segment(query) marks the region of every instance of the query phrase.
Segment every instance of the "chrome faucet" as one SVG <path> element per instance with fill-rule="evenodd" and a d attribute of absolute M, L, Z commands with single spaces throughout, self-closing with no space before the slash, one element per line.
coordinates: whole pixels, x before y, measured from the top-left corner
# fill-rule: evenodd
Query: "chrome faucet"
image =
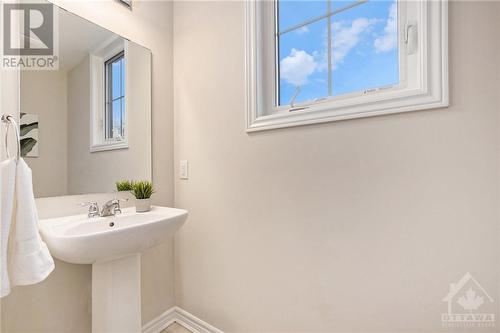
<path fill-rule="evenodd" d="M 89 218 L 102 217 L 115 216 L 116 214 L 121 213 L 120 201 L 128 201 L 128 199 L 116 199 L 116 198 L 106 202 L 103 207 L 100 213 L 99 210 L 98 202 L 94 201 L 80 203 L 80 206 L 85 207 L 89 207 L 88 216 Z"/>
<path fill-rule="evenodd" d="M 89 201 L 91 202 L 85 202 L 80 204 L 80 206 L 85 207 L 89 206 L 88 217 L 89 218 L 99 217 L 100 215 L 99 210 L 98 203 L 94 201 Z"/>
<path fill-rule="evenodd" d="M 117 213 L 121 213 L 120 200 L 116 199 L 111 199 L 113 200 L 110 200 L 104 204 L 100 214 L 101 217 L 115 216 Z"/>

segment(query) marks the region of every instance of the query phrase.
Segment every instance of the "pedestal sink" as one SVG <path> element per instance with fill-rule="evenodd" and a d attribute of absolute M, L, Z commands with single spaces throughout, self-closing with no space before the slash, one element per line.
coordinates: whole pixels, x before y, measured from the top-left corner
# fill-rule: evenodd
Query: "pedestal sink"
<path fill-rule="evenodd" d="M 79 215 L 40 220 L 40 232 L 50 251 L 54 257 L 69 263 L 78 264 L 92 264 L 92 332 L 141 332 L 140 253 L 144 250 L 160 243 L 170 237 L 177 231 L 187 218 L 187 211 L 179 209 L 162 207 L 153 207 L 151 211 L 146 213 L 136 213 L 134 208 L 123 209 L 123 213 L 115 216 L 93 218 L 89 218 L 85 215 Z"/>

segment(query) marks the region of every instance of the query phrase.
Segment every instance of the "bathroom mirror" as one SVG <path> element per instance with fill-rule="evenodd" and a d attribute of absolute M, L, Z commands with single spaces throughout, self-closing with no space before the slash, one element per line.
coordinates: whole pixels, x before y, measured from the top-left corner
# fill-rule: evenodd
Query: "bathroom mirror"
<path fill-rule="evenodd" d="M 40 197 L 107 192 L 115 191 L 115 182 L 124 179 L 137 179 L 152 180 L 151 123 L 151 51 L 65 10 L 57 9 L 58 13 L 59 70 L 25 70 L 20 73 L 21 109 L 21 137 L 23 157 L 33 171 L 33 183 L 35 196 Z"/>

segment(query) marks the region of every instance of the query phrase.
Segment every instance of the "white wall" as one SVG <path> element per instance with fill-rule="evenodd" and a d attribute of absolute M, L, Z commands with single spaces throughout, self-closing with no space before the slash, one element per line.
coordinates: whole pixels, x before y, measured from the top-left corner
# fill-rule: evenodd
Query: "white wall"
<path fill-rule="evenodd" d="M 157 191 L 153 197 L 154 204 L 173 206 L 173 129 L 172 42 L 172 3 L 168 1 L 134 1 L 134 10 L 130 11 L 116 1 L 53 1 L 67 9 L 112 31 L 151 49 L 153 74 L 152 81 L 152 115 L 154 123 L 153 130 L 153 178 Z M 41 284 L 17 289 L 9 296 L 1 300 L 2 313 L 1 332 L 89 332 L 90 318 L 87 306 L 90 280 L 90 266 L 65 264 L 57 261 L 55 270 L 47 280 Z M 145 324 L 167 309 L 174 305 L 173 262 L 173 239 L 146 252 L 142 257 L 142 319 Z M 95 195 L 79 197 L 47 198 L 56 201 L 53 205 L 79 210 L 75 203 L 93 198 L 104 199 Z M 16 104 L 16 85 L 12 83 L 15 79 L 9 81 L 12 86 L 5 87 L 2 81 L 2 98 L 9 97 L 9 104 Z M 51 209 L 52 215 L 58 211 Z M 54 296 L 62 291 L 61 295 Z"/>
<path fill-rule="evenodd" d="M 176 304 L 226 332 L 347 332 L 428 332 L 441 330 L 440 315 L 447 310 L 442 300 L 451 284 L 470 271 L 496 301 L 489 309 L 498 315 L 500 250 L 498 205 L 499 149 L 499 49 L 500 14 L 498 2 L 450 2 L 450 32 L 451 108 L 339 122 L 249 134 L 245 133 L 244 22 L 244 2 L 174 2 L 174 60 L 175 160 L 188 159 L 190 164 L 190 180 L 176 180 L 176 206 L 189 210 L 189 218 L 176 237 Z"/>
<path fill-rule="evenodd" d="M 33 183 L 34 193 L 36 197 L 60 196 L 68 193 L 68 138 L 67 117 L 68 113 L 67 104 L 67 71 L 21 71 L 21 112 L 38 114 L 39 120 L 39 157 L 26 157 L 25 160 L 33 171 Z"/>

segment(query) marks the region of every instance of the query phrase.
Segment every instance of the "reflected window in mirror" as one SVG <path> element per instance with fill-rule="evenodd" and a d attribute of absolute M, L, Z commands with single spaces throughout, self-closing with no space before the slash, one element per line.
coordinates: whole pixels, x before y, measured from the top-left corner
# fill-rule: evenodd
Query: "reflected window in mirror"
<path fill-rule="evenodd" d="M 106 42 L 96 49 L 90 52 L 91 88 L 91 103 L 92 105 L 91 116 L 92 133 L 90 151 L 95 152 L 109 150 L 129 148 L 128 142 L 127 101 L 129 97 L 126 93 L 127 92 L 128 58 L 128 41 L 118 38 Z"/>
<path fill-rule="evenodd" d="M 106 97 L 105 118 L 105 140 L 123 140 L 124 136 L 125 91 L 125 59 L 124 52 L 120 52 L 105 62 L 106 87 L 105 88 Z"/>

